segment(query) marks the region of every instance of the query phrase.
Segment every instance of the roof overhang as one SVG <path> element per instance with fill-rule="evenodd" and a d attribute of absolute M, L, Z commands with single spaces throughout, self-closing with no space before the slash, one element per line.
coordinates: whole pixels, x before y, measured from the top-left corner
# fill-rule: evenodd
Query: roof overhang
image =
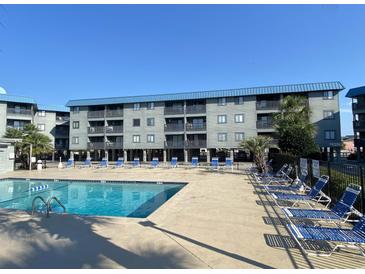
<path fill-rule="evenodd" d="M 357 97 L 358 96 L 365 95 L 365 86 L 361 86 L 363 87 L 359 87 L 350 89 L 346 95 L 346 97 L 351 98 Z"/>

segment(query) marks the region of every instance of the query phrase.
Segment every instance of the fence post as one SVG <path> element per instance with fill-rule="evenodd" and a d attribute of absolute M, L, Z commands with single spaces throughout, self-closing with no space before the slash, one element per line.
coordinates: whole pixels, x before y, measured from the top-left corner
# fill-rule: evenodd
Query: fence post
<path fill-rule="evenodd" d="M 327 187 L 328 191 L 327 195 L 331 197 L 331 184 L 332 186 L 331 181 L 331 172 L 330 161 L 327 161 L 328 177 L 329 175 L 328 188 Z"/>
<path fill-rule="evenodd" d="M 363 171 L 363 167 L 360 166 L 359 169 L 360 167 L 360 175 L 361 191 L 361 212 L 364 213 L 365 211 L 365 197 L 364 184 Z"/>

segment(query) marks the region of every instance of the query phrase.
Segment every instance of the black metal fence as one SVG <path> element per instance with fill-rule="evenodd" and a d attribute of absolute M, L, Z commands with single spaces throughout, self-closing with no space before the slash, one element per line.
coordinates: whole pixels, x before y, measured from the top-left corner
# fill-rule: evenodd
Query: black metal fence
<path fill-rule="evenodd" d="M 328 175 L 330 179 L 324 191 L 332 200 L 332 202 L 336 202 L 341 197 L 347 186 L 351 184 L 361 186 L 361 192 L 354 207 L 364 214 L 365 212 L 365 199 L 364 180 L 365 172 L 364 167 L 357 165 L 341 162 L 319 161 L 320 175 Z M 313 176 L 312 163 L 313 159 L 308 159 L 308 166 L 309 183 L 312 185 L 318 180 Z M 300 162 L 298 162 L 298 167 L 300 166 Z"/>

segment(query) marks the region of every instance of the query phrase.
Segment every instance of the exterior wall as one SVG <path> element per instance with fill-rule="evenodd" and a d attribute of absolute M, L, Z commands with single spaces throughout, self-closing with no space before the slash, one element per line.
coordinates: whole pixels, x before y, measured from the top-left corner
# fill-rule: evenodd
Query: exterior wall
<path fill-rule="evenodd" d="M 240 142 L 235 141 L 235 132 L 244 132 L 245 139 L 246 138 L 252 137 L 257 135 L 256 124 L 256 100 L 255 96 L 245 96 L 243 104 L 237 105 L 234 104 L 234 97 L 227 98 L 227 104 L 224 106 L 218 106 L 218 99 L 211 99 L 207 100 L 206 112 L 207 124 L 207 148 L 237 148 Z M 235 123 L 235 114 L 244 114 L 244 123 Z M 218 133 L 227 133 L 227 142 L 218 142 Z M 227 115 L 227 123 L 223 124 L 218 124 L 218 115 Z"/>
<path fill-rule="evenodd" d="M 0 143 L 0 174 L 3 173 L 11 171 L 15 170 L 14 169 L 14 159 L 10 159 L 10 154 L 13 154 L 14 152 L 14 146 L 8 143 Z"/>
<path fill-rule="evenodd" d="M 80 112 L 76 113 L 72 111 L 70 113 L 70 128 L 69 145 L 69 149 L 72 150 L 87 150 L 88 136 L 88 117 L 87 119 L 88 108 L 86 107 L 80 107 Z M 80 125 L 78 129 L 73 129 L 72 124 L 73 126 L 73 121 L 79 121 Z M 72 137 L 79 137 L 79 144 L 72 144 Z"/>
<path fill-rule="evenodd" d="M 0 102 L 0 139 L 5 134 L 7 122 L 6 116 L 7 118 L 7 104 L 3 102 Z"/>
<path fill-rule="evenodd" d="M 164 102 L 156 102 L 153 110 L 147 110 L 147 103 L 141 103 L 140 110 L 133 110 L 133 104 L 128 104 L 124 105 L 124 128 L 123 145 L 124 149 L 160 149 L 164 148 L 165 135 L 164 134 L 164 126 L 165 122 L 164 113 Z M 155 134 L 155 143 L 147 143 L 147 134 Z M 147 118 L 155 118 L 155 126 L 147 126 Z M 133 119 L 140 119 L 140 127 L 133 127 Z M 140 135 L 140 143 L 133 143 L 133 135 Z"/>
<path fill-rule="evenodd" d="M 341 147 L 341 130 L 340 123 L 339 100 L 339 93 L 337 92 L 334 93 L 333 99 L 326 99 L 323 97 L 324 93 L 322 92 L 309 92 L 308 95 L 309 106 L 312 113 L 310 118 L 311 122 L 315 124 L 317 129 L 316 142 L 320 147 Z M 325 130 L 335 130 L 335 140 L 325 140 Z M 334 113 L 334 119 L 324 119 L 324 110 L 332 110 Z"/>
<path fill-rule="evenodd" d="M 52 140 L 52 144 L 54 144 L 55 137 L 56 117 L 56 113 L 54 112 L 46 112 L 46 116 L 44 117 L 39 116 L 38 113 L 39 113 L 38 111 L 35 115 L 34 119 L 34 123 L 36 127 L 39 124 L 44 124 L 45 126 L 45 131 L 42 131 L 40 132 L 46 135 Z"/>

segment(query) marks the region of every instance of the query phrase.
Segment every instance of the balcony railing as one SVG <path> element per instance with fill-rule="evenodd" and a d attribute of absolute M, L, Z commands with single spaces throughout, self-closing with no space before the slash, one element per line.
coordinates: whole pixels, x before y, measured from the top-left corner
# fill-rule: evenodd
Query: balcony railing
<path fill-rule="evenodd" d="M 355 103 L 352 103 L 352 105 L 353 111 L 361 110 L 365 110 L 365 103 L 363 102 L 359 102 Z"/>
<path fill-rule="evenodd" d="M 269 100 L 265 101 L 257 101 L 256 104 L 256 109 L 259 110 L 274 110 L 279 109 L 280 105 L 280 101 L 278 100 Z"/>
<path fill-rule="evenodd" d="M 55 130 L 55 138 L 68 138 L 69 136 L 69 132 L 64 130 Z"/>
<path fill-rule="evenodd" d="M 273 121 L 266 121 L 258 120 L 256 123 L 257 130 L 258 129 L 272 129 L 274 125 Z"/>
<path fill-rule="evenodd" d="M 67 122 L 71 119 L 70 118 L 69 116 L 56 116 L 56 122 Z"/>
<path fill-rule="evenodd" d="M 165 107 L 164 112 L 165 115 L 171 115 L 184 114 L 184 107 L 182 106 L 176 106 L 172 107 Z"/>
<path fill-rule="evenodd" d="M 11 108 L 7 108 L 7 112 L 8 114 L 23 115 L 28 116 L 32 116 L 32 111 L 31 109 L 27 109 Z"/>
<path fill-rule="evenodd" d="M 123 133 L 123 126 L 106 126 L 105 130 L 107 134 L 108 133 Z"/>
<path fill-rule="evenodd" d="M 68 144 L 55 144 L 55 149 L 58 150 L 68 150 L 69 147 Z"/>
<path fill-rule="evenodd" d="M 186 108 L 186 113 L 189 114 L 193 114 L 206 113 L 206 105 L 187 105 Z"/>
<path fill-rule="evenodd" d="M 184 124 L 180 123 L 179 124 L 175 123 L 171 123 L 173 124 L 165 124 L 165 132 L 169 132 L 184 131 Z"/>
<path fill-rule="evenodd" d="M 188 140 L 185 142 L 185 146 L 188 148 L 206 148 L 207 146 L 207 141 L 205 140 Z"/>
<path fill-rule="evenodd" d="M 123 143 L 121 142 L 107 142 L 105 143 L 106 149 L 122 149 L 123 147 Z"/>
<path fill-rule="evenodd" d="M 357 129 L 365 129 L 365 121 L 353 121 L 353 127 Z"/>
<path fill-rule="evenodd" d="M 186 124 L 186 131 L 206 131 L 206 123 L 198 124 L 188 124 L 190 123 Z"/>
<path fill-rule="evenodd" d="M 123 109 L 118 109 L 114 110 L 107 110 L 106 113 L 106 117 L 123 117 Z"/>
<path fill-rule="evenodd" d="M 93 127 L 88 127 L 88 134 L 97 134 L 104 133 L 105 131 L 105 127 L 103 126 L 97 126 Z"/>
<path fill-rule="evenodd" d="M 105 149 L 106 145 L 106 143 L 104 142 L 89 142 L 88 145 L 88 149 L 92 150 L 97 149 Z"/>
<path fill-rule="evenodd" d="M 186 143 L 182 140 L 180 141 L 176 141 L 169 140 L 165 141 L 165 147 L 168 148 L 184 148 L 185 144 Z"/>
<path fill-rule="evenodd" d="M 105 114 L 105 111 L 103 110 L 100 110 L 96 111 L 88 111 L 87 117 L 90 118 L 104 118 Z"/>

